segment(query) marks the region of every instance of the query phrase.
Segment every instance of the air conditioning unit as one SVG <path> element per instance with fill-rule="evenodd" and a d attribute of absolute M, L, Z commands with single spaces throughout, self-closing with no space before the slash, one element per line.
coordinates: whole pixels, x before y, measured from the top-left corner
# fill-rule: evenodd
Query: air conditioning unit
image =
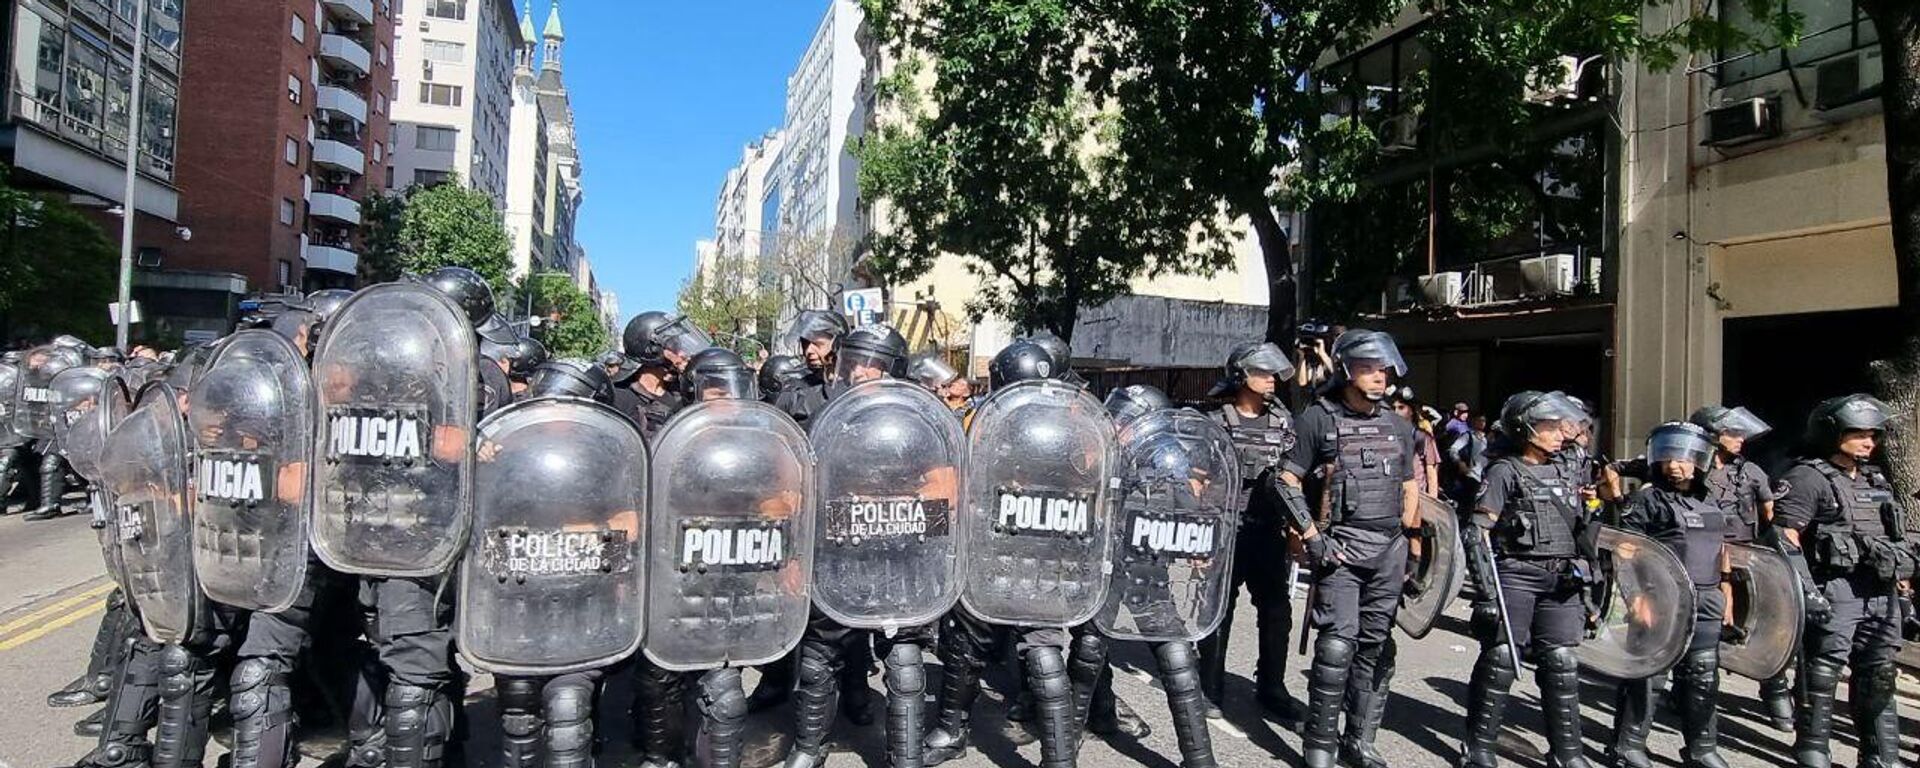
<path fill-rule="evenodd" d="M 1438 306 L 1456 306 L 1462 304 L 1464 297 L 1464 274 L 1460 272 L 1442 272 L 1434 274 L 1419 276 L 1418 281 L 1421 296 L 1426 304 Z"/>
<path fill-rule="evenodd" d="M 430 22 L 423 20 L 419 22 L 418 27 L 419 31 L 424 32 L 430 31 Z"/>
<path fill-rule="evenodd" d="M 1417 150 L 1419 145 L 1419 114 L 1406 114 L 1393 117 L 1383 122 L 1381 126 L 1381 134 L 1379 138 L 1382 152 L 1392 154 L 1411 152 Z"/>
<path fill-rule="evenodd" d="M 1819 64 L 1816 68 L 1814 108 L 1823 119 L 1848 119 L 1876 108 L 1882 90 L 1884 73 L 1882 53 L 1877 47 L 1860 51 Z"/>
<path fill-rule="evenodd" d="M 1524 292 L 1533 295 L 1555 295 L 1572 294 L 1577 281 L 1575 266 L 1576 257 L 1572 254 L 1554 254 L 1520 260 Z"/>
<path fill-rule="evenodd" d="M 1780 102 L 1778 97 L 1758 97 L 1729 104 L 1709 111 L 1705 114 L 1706 136 L 1701 145 L 1716 147 L 1730 147 L 1773 138 L 1781 135 Z"/>
<path fill-rule="evenodd" d="M 1529 76 L 1523 91 L 1523 97 L 1527 102 L 1535 104 L 1549 104 L 1566 99 L 1571 99 L 1577 96 L 1582 63 L 1577 57 L 1564 55 L 1556 58 L 1541 71 Z"/>

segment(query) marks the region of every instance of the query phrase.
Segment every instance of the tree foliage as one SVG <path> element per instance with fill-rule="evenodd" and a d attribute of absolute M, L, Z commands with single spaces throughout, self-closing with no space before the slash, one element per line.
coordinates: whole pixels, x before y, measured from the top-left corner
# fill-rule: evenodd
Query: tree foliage
<path fill-rule="evenodd" d="M 1234 248 L 1217 205 L 1185 184 L 1167 183 L 1174 171 L 1159 153 L 1140 151 L 1145 142 L 1122 142 L 1126 128 L 1099 98 L 1105 71 L 1088 52 L 1112 26 L 1099 4 L 1066 0 L 864 0 L 874 34 L 902 64 L 878 94 L 901 118 L 874 127 L 858 150 L 862 196 L 879 207 L 886 225 L 871 243 L 870 271 L 888 283 L 924 275 L 941 253 L 959 255 L 982 283 L 968 313 L 1004 316 L 1023 329 L 1046 329 L 1069 339 L 1079 306 L 1095 306 L 1125 292 L 1135 277 L 1166 272 L 1207 272 L 1231 263 Z M 921 75 L 932 76 L 928 100 L 914 96 Z"/>
<path fill-rule="evenodd" d="M 577 286 L 571 276 L 563 273 L 542 272 L 530 275 L 519 288 L 519 293 L 527 297 L 531 315 L 541 319 L 532 329 L 532 335 L 544 345 L 554 357 L 591 358 L 610 348 L 609 336 L 591 297 Z"/>
<path fill-rule="evenodd" d="M 362 225 L 362 251 L 359 258 L 358 275 L 361 284 L 368 285 L 397 280 L 405 274 L 401 235 L 410 190 L 396 193 L 377 193 L 368 195 L 361 203 Z"/>
<path fill-rule="evenodd" d="M 771 334 L 783 302 L 779 276 L 774 270 L 763 270 L 755 260 L 736 254 L 724 254 L 683 282 L 677 300 L 678 311 L 715 336 L 717 342 L 749 357 L 771 347 Z"/>
<path fill-rule="evenodd" d="M 8 319 L 9 336 L 42 338 L 61 333 L 73 334 L 97 345 L 111 342 L 113 335 L 107 312 L 108 304 L 117 300 L 118 248 L 92 220 L 61 197 L 16 189 L 4 182 L 5 169 L 0 167 L 0 220 L 6 228 L 0 235 L 0 310 Z"/>
<path fill-rule="evenodd" d="M 407 196 L 398 234 L 398 262 L 402 273 L 423 273 L 445 266 L 456 265 L 471 268 L 492 284 L 497 297 L 512 297 L 511 260 L 512 242 L 490 197 L 456 180 L 429 187 L 415 187 Z"/>

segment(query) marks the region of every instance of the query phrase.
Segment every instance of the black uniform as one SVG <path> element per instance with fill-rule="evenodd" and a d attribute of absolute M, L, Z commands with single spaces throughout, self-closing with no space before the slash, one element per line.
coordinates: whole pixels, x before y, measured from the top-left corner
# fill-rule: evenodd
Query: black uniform
<path fill-rule="evenodd" d="M 1308 502 L 1341 555 L 1340 564 L 1315 564 L 1310 621 L 1317 634 L 1303 744 L 1308 768 L 1326 768 L 1341 748 L 1369 763 L 1373 762 L 1371 742 L 1380 721 L 1394 668 L 1395 646 L 1391 635 L 1405 580 L 1409 545 L 1402 525 L 1406 487 L 1414 479 L 1415 443 L 1412 424 L 1381 405 L 1368 413 L 1353 410 L 1342 400 L 1324 396 L 1302 412 L 1297 423 L 1298 439 L 1283 468 L 1303 480 Z M 1337 734 L 1341 711 L 1349 714 L 1345 737 Z"/>
<path fill-rule="evenodd" d="M 1681 763 L 1688 766 L 1725 766 L 1717 751 L 1717 703 L 1720 681 L 1718 652 L 1726 605 L 1721 589 L 1723 545 L 1741 528 L 1736 510 L 1719 502 L 1709 486 L 1690 493 L 1675 490 L 1657 475 L 1630 498 L 1622 514 L 1622 525 L 1659 541 L 1680 557 L 1692 582 L 1695 595 L 1694 631 L 1686 655 L 1674 675 L 1674 701 L 1682 721 L 1680 730 L 1686 744 Z M 1651 679 L 1620 681 L 1617 698 L 1614 752 L 1626 760 L 1645 759 L 1646 738 L 1652 724 Z"/>
<path fill-rule="evenodd" d="M 1724 510 L 1734 518 L 1727 531 L 1727 540 L 1738 543 L 1771 542 L 1771 531 L 1763 529 L 1759 513 L 1764 505 L 1775 500 L 1768 475 L 1763 469 L 1742 457 L 1736 457 L 1729 461 L 1717 461 L 1704 478 L 1708 495 Z"/>
<path fill-rule="evenodd" d="M 1580 754 L 1578 664 L 1575 649 L 1581 641 L 1585 622 L 1584 592 L 1591 569 L 1576 543 L 1585 521 L 1579 489 L 1562 461 L 1533 464 L 1511 455 L 1493 461 L 1487 469 L 1475 507 L 1475 524 L 1487 528 L 1507 613 L 1506 629 L 1515 647 L 1535 658 L 1550 750 L 1559 765 L 1575 764 Z M 1475 606 L 1473 630 L 1482 647 L 1471 678 L 1464 765 L 1491 766 L 1497 762 L 1495 748 L 1511 686 L 1518 672 L 1505 644 L 1494 603 L 1488 599 Z M 1475 574 L 1482 595 L 1492 595 L 1491 575 Z"/>
<path fill-rule="evenodd" d="M 1223 703 L 1227 648 L 1240 586 L 1247 585 L 1256 613 L 1258 648 L 1255 678 L 1257 699 L 1271 709 L 1290 709 L 1292 702 L 1285 685 L 1286 662 L 1293 621 L 1289 581 L 1288 527 L 1276 506 L 1280 503 L 1270 484 L 1276 483 L 1284 459 L 1297 441 L 1292 414 L 1278 403 L 1271 403 L 1265 412 L 1253 418 L 1244 417 L 1232 403 L 1221 408 L 1215 416 L 1232 438 L 1240 461 L 1243 483 L 1241 499 L 1243 528 L 1238 536 L 1226 611 L 1217 631 L 1197 644 L 1204 693 L 1216 708 Z"/>
<path fill-rule="evenodd" d="M 1863 466 L 1851 473 L 1825 459 L 1808 459 L 1787 470 L 1776 487 L 1775 525 L 1796 531 L 1818 589 L 1832 606 L 1829 616 L 1810 616 L 1803 642 L 1794 756 L 1801 766 L 1824 768 L 1829 764 L 1829 741 L 1835 691 L 1844 667 L 1851 666 L 1851 710 L 1860 741 L 1860 766 L 1875 768 L 1899 766 L 1899 722 L 1894 694 L 1897 676 L 1894 658 L 1902 646 L 1901 628 L 1909 603 L 1897 593 L 1896 581 L 1913 577 L 1915 560 L 1912 543 L 1905 540 L 1903 512 L 1887 480 L 1877 467 Z"/>

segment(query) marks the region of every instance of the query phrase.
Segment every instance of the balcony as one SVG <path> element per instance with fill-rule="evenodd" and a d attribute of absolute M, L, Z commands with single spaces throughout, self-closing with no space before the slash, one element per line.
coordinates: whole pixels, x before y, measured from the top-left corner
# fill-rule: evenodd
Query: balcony
<path fill-rule="evenodd" d="M 367 48 L 352 38 L 334 34 L 323 34 L 321 38 L 319 52 L 321 58 L 331 66 L 349 71 L 358 76 L 365 76 L 371 73 L 372 58 Z"/>
<path fill-rule="evenodd" d="M 344 88 L 328 85 L 320 85 L 317 89 L 316 108 L 320 111 L 334 117 L 350 120 L 362 126 L 366 123 L 368 109 L 365 99 Z"/>
<path fill-rule="evenodd" d="M 308 270 L 323 270 L 350 275 L 357 274 L 358 254 L 350 249 L 313 244 L 308 244 L 305 252 L 306 266 Z"/>
<path fill-rule="evenodd" d="M 308 209 L 309 216 L 334 222 L 356 226 L 361 223 L 360 204 L 349 197 L 325 192 L 315 191 L 308 195 Z"/>
<path fill-rule="evenodd" d="M 322 0 L 326 9 L 340 19 L 363 24 L 372 24 L 374 20 L 374 10 L 372 0 Z"/>
<path fill-rule="evenodd" d="M 365 156 L 360 150 L 342 142 L 325 139 L 316 139 L 313 143 L 313 160 L 315 164 L 325 168 L 357 175 L 364 175 L 365 165 Z"/>

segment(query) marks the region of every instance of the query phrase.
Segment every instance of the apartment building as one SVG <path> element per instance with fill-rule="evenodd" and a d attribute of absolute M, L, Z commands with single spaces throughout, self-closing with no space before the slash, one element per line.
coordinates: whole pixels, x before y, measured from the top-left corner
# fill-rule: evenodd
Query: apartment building
<path fill-rule="evenodd" d="M 455 177 L 493 198 L 498 209 L 506 210 L 515 59 L 523 44 L 519 20 L 509 0 L 407 0 L 396 4 L 399 10 L 392 90 L 394 95 L 389 188 L 402 189 L 414 184 L 433 185 Z"/>

